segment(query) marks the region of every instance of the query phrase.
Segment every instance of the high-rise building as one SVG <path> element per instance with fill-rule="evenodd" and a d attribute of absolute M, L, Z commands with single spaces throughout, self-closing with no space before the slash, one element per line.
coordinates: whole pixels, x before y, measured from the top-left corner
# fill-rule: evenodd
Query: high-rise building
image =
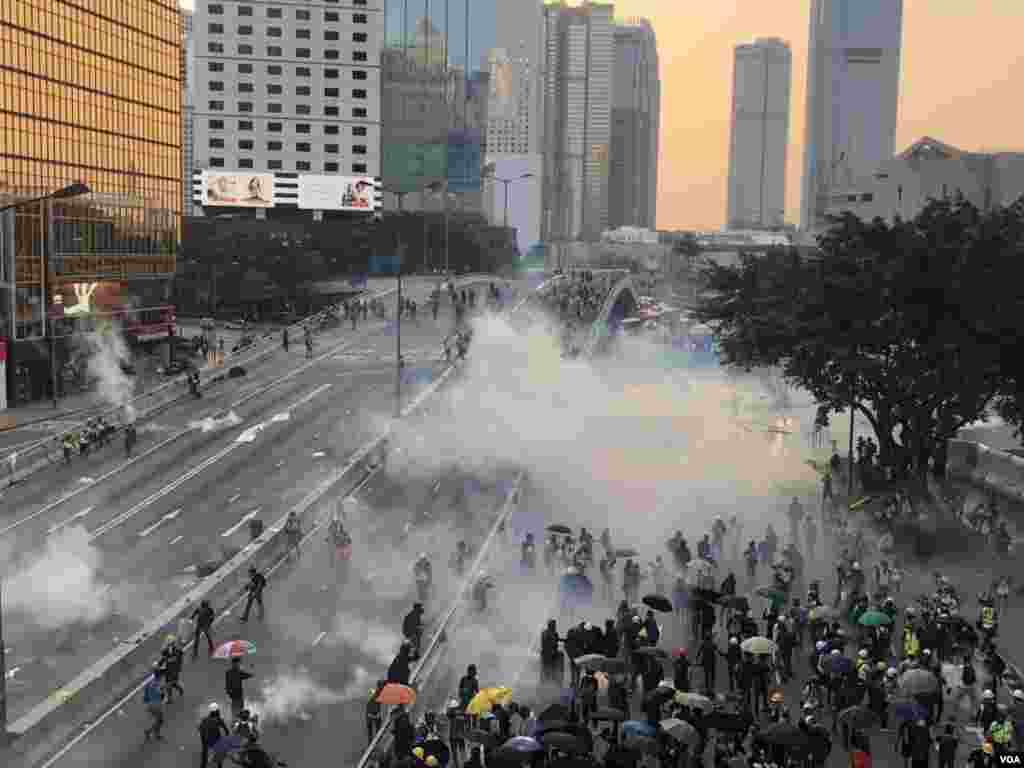
<path fill-rule="evenodd" d="M 380 56 L 384 34 L 384 0 L 362 0 L 355 7 L 316 0 L 253 2 L 246 0 L 199 0 L 194 11 L 195 79 L 194 164 L 203 174 L 196 179 L 196 201 L 203 205 L 253 208 L 263 217 L 272 209 L 308 209 L 314 212 L 363 210 L 374 207 L 373 192 L 363 193 L 380 174 Z"/>
<path fill-rule="evenodd" d="M 173 309 L 167 306 L 180 232 L 181 184 L 181 18 L 177 0 L 122 0 L 108 14 L 76 4 L 2 0 L 0 12 L 0 208 L 23 203 L 0 214 L 0 337 L 6 344 L 6 381 L 0 381 L 0 403 L 46 397 L 55 379 L 57 396 L 82 372 L 78 337 L 83 333 L 120 322 L 130 344 L 166 343 L 173 328 Z M 64 189 L 69 194 L 88 187 L 90 194 L 37 200 Z"/>
<path fill-rule="evenodd" d="M 182 32 L 183 36 L 181 76 L 182 88 L 182 209 L 182 215 L 187 216 L 191 215 L 193 208 L 193 199 L 192 178 L 194 170 L 194 102 L 192 96 L 192 91 L 194 84 L 195 53 L 193 38 L 193 15 L 191 10 L 182 8 Z"/>
<path fill-rule="evenodd" d="M 527 135 L 527 155 L 540 153 L 541 115 L 543 96 L 541 80 L 543 51 L 542 45 L 543 23 L 543 0 L 520 0 L 516 2 L 499 2 L 497 10 L 497 48 L 505 51 L 511 61 L 516 62 L 517 76 L 528 80 L 529 95 L 525 110 L 518 119 L 517 128 Z M 520 95 L 525 97 L 527 85 L 520 85 Z"/>
<path fill-rule="evenodd" d="M 785 199 L 792 59 L 789 44 L 779 39 L 765 38 L 748 45 L 737 45 L 734 52 L 734 70 L 729 167 L 727 225 L 731 229 L 764 229 L 781 227 L 785 222 Z"/>
<path fill-rule="evenodd" d="M 656 219 L 660 116 L 660 89 L 659 64 L 655 33 L 646 19 L 636 19 L 615 27 L 614 34 L 615 49 L 611 141 L 611 156 L 608 224 L 613 229 L 628 225 L 654 231 Z"/>
<path fill-rule="evenodd" d="M 523 54 L 511 55 L 505 49 L 493 49 L 490 58 L 490 93 L 488 107 L 486 154 L 489 161 L 499 156 L 525 155 L 531 151 L 531 133 L 536 116 L 533 108 L 538 84 L 533 62 Z"/>
<path fill-rule="evenodd" d="M 801 227 L 814 232 L 827 226 L 826 215 L 833 188 L 850 184 L 855 179 L 870 175 L 894 155 L 900 71 L 903 10 L 903 0 L 814 0 L 811 9 L 808 64 L 807 107 L 803 170 Z"/>
<path fill-rule="evenodd" d="M 564 1 L 544 7 L 544 51 L 542 78 L 544 91 L 543 128 L 542 241 L 596 241 L 608 226 L 608 194 L 611 130 L 614 8 L 611 4 L 588 3 L 571 7 Z"/>

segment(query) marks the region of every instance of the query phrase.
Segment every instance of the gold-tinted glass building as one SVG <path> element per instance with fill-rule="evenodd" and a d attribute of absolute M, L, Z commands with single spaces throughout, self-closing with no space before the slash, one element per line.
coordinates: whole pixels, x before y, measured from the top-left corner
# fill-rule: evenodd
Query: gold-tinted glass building
<path fill-rule="evenodd" d="M 77 333 L 94 328 L 104 317 L 121 321 L 132 342 L 153 341 L 156 327 L 174 317 L 167 305 L 179 238 L 182 194 L 181 165 L 181 16 L 177 0 L 0 0 L 0 208 L 46 195 L 75 183 L 84 183 L 92 192 L 78 197 L 25 203 L 0 214 L 0 338 L 7 339 L 8 399 L 21 400 L 46 396 L 49 391 L 49 336 L 56 337 L 58 371 L 76 365 Z M 61 391 L 64 375 L 56 377 Z"/>

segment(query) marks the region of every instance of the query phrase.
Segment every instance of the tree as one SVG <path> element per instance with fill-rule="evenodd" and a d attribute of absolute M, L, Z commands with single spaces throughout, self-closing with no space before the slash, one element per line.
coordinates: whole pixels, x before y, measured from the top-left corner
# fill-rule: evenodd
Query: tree
<path fill-rule="evenodd" d="M 983 213 L 962 199 L 932 202 L 911 222 L 862 221 L 851 214 L 833 220 L 833 226 L 819 238 L 819 251 L 811 258 L 801 258 L 793 249 L 778 249 L 760 257 L 744 256 L 737 267 L 707 266 L 703 274 L 707 288 L 697 310 L 698 319 L 714 327 L 725 364 L 745 368 L 778 365 L 788 381 L 809 391 L 819 405 L 819 418 L 853 407 L 867 419 L 875 432 L 883 465 L 899 469 L 914 467 L 922 474 L 931 463 L 938 472 L 944 469 L 944 444 L 965 424 L 985 418 L 989 406 L 1001 395 L 1008 408 L 1017 401 L 1009 395 L 1006 380 L 1006 338 L 1020 347 L 1012 328 L 1024 302 L 1019 263 L 1024 205 Z"/>

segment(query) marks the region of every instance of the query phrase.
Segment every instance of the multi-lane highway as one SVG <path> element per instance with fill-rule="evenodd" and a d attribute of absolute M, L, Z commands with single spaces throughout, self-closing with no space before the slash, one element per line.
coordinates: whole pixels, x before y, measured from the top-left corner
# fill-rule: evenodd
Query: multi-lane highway
<path fill-rule="evenodd" d="M 5 606 L 9 709 L 12 720 L 51 693 L 144 624 L 195 583 L 206 564 L 221 562 L 248 542 L 250 518 L 258 518 L 269 524 L 343 463 L 350 454 L 386 427 L 393 409 L 395 332 L 392 325 L 374 321 L 319 337 L 311 361 L 299 343 L 251 376 L 213 387 L 201 401 L 181 402 L 140 427 L 140 442 L 130 460 L 117 445 L 43 473 L 7 491 L 0 512 L 0 543 L 17 556 L 6 567 Z M 422 309 L 418 321 L 402 322 L 406 400 L 432 382 L 445 367 L 440 339 L 452 330 L 452 308 L 444 306 L 436 322 Z M 36 564 L 27 574 L 20 566 L 28 559 Z M 422 303 L 425 287 L 413 296 Z"/>

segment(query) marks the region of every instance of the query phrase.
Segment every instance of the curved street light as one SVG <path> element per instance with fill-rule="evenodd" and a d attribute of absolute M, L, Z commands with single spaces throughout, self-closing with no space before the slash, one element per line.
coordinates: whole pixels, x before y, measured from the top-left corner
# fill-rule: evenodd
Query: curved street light
<path fill-rule="evenodd" d="M 495 176 L 493 166 L 489 165 L 485 169 L 484 173 L 482 177 L 484 181 L 490 181 L 504 183 L 504 227 L 508 228 L 509 192 L 509 188 L 512 183 L 534 177 L 534 174 L 528 172 L 515 177 L 504 178 Z"/>

